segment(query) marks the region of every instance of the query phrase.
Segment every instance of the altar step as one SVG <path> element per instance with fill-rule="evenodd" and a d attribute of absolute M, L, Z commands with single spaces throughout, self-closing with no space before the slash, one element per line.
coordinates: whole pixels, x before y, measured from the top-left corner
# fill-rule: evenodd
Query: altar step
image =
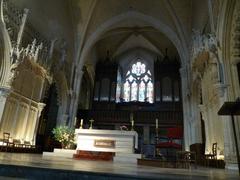
<path fill-rule="evenodd" d="M 97 160 L 108 161 L 112 161 L 115 153 L 113 152 L 108 152 L 92 151 L 87 151 L 77 150 L 77 153 L 73 155 L 74 160 L 75 159 L 84 160 L 82 159 L 87 160 Z"/>
<path fill-rule="evenodd" d="M 43 155 L 41 156 L 46 157 L 60 157 L 69 158 L 73 158 L 73 154 L 77 153 L 76 152 L 76 150 L 66 149 L 57 149 L 55 148 L 53 152 L 43 152 Z"/>
<path fill-rule="evenodd" d="M 137 163 L 137 159 L 141 158 L 141 154 L 125 153 L 116 153 L 113 160 L 115 162 L 134 163 L 136 164 Z"/>
<path fill-rule="evenodd" d="M 137 164 L 139 165 L 150 166 L 156 167 L 167 168 L 176 168 L 176 162 L 174 161 L 169 161 L 157 159 L 150 159 L 144 158 L 140 158 L 137 160 Z"/>

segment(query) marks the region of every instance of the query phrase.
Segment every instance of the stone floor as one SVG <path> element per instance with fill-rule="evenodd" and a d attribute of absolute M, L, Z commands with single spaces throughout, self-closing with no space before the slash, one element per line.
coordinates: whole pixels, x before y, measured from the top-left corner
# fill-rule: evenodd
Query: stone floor
<path fill-rule="evenodd" d="M 240 176 L 238 175 L 238 171 L 231 171 L 222 169 L 218 169 L 198 167 L 197 169 L 193 168 L 187 169 L 180 169 L 162 168 L 145 166 L 141 166 L 133 164 L 127 163 L 117 163 L 98 161 L 74 160 L 70 158 L 48 157 L 43 157 L 39 154 L 0 153 L 0 179 L 9 179 L 52 179 L 56 178 L 61 179 L 93 179 L 97 180 L 102 179 L 240 179 Z"/>

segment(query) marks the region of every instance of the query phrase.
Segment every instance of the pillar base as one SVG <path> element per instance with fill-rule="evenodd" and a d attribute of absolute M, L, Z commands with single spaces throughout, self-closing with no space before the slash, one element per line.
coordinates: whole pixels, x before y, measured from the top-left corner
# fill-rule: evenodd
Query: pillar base
<path fill-rule="evenodd" d="M 225 169 L 231 170 L 235 170 L 238 171 L 238 164 L 236 163 L 227 163 L 226 161 Z"/>

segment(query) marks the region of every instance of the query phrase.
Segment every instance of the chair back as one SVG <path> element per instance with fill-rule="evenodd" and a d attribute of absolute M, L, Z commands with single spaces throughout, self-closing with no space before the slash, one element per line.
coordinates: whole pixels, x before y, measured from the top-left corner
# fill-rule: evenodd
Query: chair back
<path fill-rule="evenodd" d="M 4 132 L 3 135 L 3 142 L 9 142 L 10 134 L 11 133 Z"/>
<path fill-rule="evenodd" d="M 212 154 L 215 156 L 217 156 L 217 143 L 213 143 L 212 148 Z"/>

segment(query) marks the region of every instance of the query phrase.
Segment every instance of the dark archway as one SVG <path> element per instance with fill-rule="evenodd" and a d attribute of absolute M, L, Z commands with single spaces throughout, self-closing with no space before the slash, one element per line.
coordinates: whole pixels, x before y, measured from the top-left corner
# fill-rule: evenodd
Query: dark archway
<path fill-rule="evenodd" d="M 42 112 L 38 129 L 37 140 L 37 145 L 41 146 L 43 151 L 52 151 L 54 146 L 55 141 L 54 141 L 52 133 L 53 128 L 56 126 L 58 111 L 59 105 L 58 107 L 57 96 L 57 92 L 56 85 L 54 84 L 52 84 L 49 89 L 46 96 L 43 101 L 46 105 Z"/>

